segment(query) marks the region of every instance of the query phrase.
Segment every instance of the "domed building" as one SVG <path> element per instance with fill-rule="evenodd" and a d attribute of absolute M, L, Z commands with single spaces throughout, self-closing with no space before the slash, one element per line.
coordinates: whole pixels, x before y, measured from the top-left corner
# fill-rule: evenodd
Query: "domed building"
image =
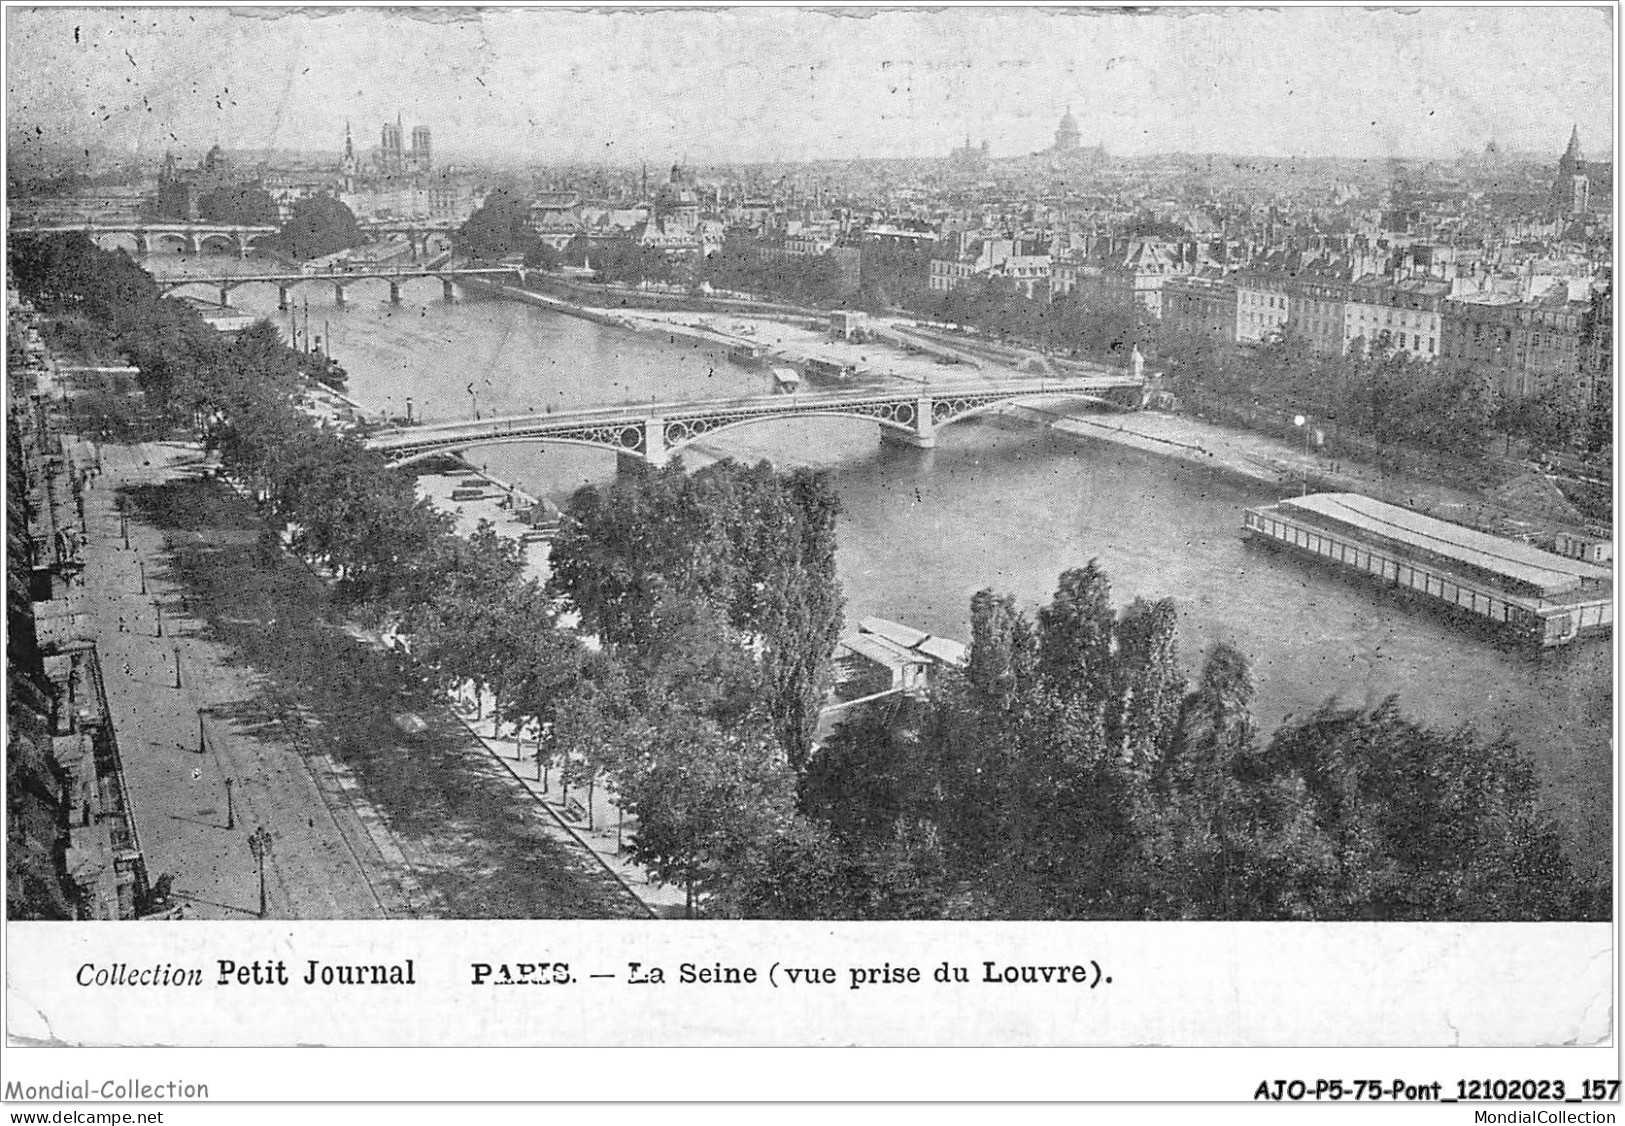
<path fill-rule="evenodd" d="M 700 213 L 699 200 L 692 171 L 677 163 L 672 167 L 668 183 L 660 188 L 654 202 L 655 217 L 664 224 L 669 223 L 687 229 L 692 229 L 698 224 Z"/>
<path fill-rule="evenodd" d="M 1079 127 L 1068 106 L 1067 110 L 1056 129 L 1053 151 L 1059 155 L 1074 152 L 1080 148 L 1081 134 Z"/>
<path fill-rule="evenodd" d="M 1099 164 L 1107 158 L 1102 145 L 1087 147 L 1082 146 L 1080 126 L 1068 107 L 1055 131 L 1053 147 L 1038 155 L 1051 157 L 1053 163 L 1068 164 Z"/>

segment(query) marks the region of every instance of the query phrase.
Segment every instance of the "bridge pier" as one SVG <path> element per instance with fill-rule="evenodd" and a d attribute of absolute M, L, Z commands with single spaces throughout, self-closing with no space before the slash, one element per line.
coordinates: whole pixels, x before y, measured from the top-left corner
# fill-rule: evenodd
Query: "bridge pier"
<path fill-rule="evenodd" d="M 887 426 L 881 428 L 881 440 L 883 445 L 889 445 L 905 447 L 916 449 L 934 449 L 936 445 L 935 435 L 923 436 L 897 430 L 891 427 Z"/>
<path fill-rule="evenodd" d="M 344 307 L 346 304 L 346 297 L 344 284 L 334 283 L 335 303 L 338 307 Z"/>
<path fill-rule="evenodd" d="M 886 425 L 881 428 L 882 443 L 920 449 L 934 449 L 936 445 L 935 426 L 933 417 L 934 401 L 929 395 L 923 395 L 915 400 L 915 419 L 913 432 L 905 432 Z"/>
<path fill-rule="evenodd" d="M 444 301 L 451 302 L 455 300 L 455 291 L 453 282 L 450 278 L 442 277 L 443 293 Z"/>
<path fill-rule="evenodd" d="M 391 305 L 396 306 L 401 305 L 401 295 L 400 284 L 392 280 L 389 284 L 389 300 Z"/>
<path fill-rule="evenodd" d="M 669 459 L 669 453 L 664 440 L 665 419 L 651 418 L 644 421 L 644 460 L 649 466 L 657 468 L 665 466 Z"/>
<path fill-rule="evenodd" d="M 223 308 L 229 308 L 231 304 L 230 297 L 230 288 L 222 285 L 219 289 L 219 305 Z"/>
<path fill-rule="evenodd" d="M 279 311 L 287 311 L 290 307 L 290 287 L 285 285 L 278 285 L 278 307 Z"/>

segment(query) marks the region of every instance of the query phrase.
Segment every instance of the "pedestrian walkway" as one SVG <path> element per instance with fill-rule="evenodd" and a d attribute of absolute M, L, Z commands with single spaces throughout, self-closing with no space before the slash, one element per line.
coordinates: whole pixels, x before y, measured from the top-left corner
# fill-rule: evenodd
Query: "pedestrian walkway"
<path fill-rule="evenodd" d="M 171 897 L 189 916 L 204 919 L 254 918 L 260 916 L 259 858 L 248 842 L 263 827 L 265 917 L 315 919 L 400 917 L 414 913 L 408 875 L 384 856 L 389 836 L 377 817 L 365 824 L 360 805 L 330 800 L 326 787 L 280 719 L 265 716 L 257 673 L 208 638 L 167 566 L 163 533 L 143 520 L 134 504 L 119 505 L 120 491 L 171 480 L 200 458 L 197 449 L 178 443 L 82 445 L 74 449 L 75 462 L 101 464 L 85 493 L 85 568 L 80 585 L 69 593 L 72 611 L 84 614 L 86 632 L 97 640 L 110 717 L 117 736 L 150 881 L 171 877 Z"/>
<path fill-rule="evenodd" d="M 637 821 L 626 818 L 601 782 L 591 790 L 577 786 L 566 792 L 559 783 L 557 770 L 544 769 L 533 740 L 498 734 L 496 722 L 487 714 L 479 719 L 471 707 L 458 716 L 485 749 L 508 770 L 514 780 L 550 817 L 552 835 L 590 850 L 602 866 L 654 915 L 660 917 L 682 917 L 685 909 L 685 890 L 680 886 L 655 883 L 645 870 L 630 859 L 629 846 Z"/>

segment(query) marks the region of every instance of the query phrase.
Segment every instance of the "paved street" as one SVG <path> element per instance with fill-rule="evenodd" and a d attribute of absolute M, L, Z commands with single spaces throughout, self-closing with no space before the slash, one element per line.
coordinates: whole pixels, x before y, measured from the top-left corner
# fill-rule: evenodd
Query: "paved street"
<path fill-rule="evenodd" d="M 84 583 L 72 595 L 97 640 L 107 695 L 151 879 L 173 877 L 173 896 L 195 918 L 253 918 L 259 910 L 256 864 L 247 840 L 262 825 L 272 840 L 266 867 L 267 916 L 283 918 L 374 918 L 411 914 L 410 890 L 386 856 L 391 842 L 375 814 L 345 796 L 342 780 L 301 754 L 283 723 L 263 717 L 258 674 L 205 637 L 165 567 L 162 532 L 131 514 L 127 550 L 115 498 L 120 488 L 172 479 L 196 451 L 167 443 L 102 447 L 103 476 L 84 495 L 88 537 Z M 94 453 L 82 446 L 80 457 L 93 461 Z M 178 657 L 181 688 L 175 688 Z"/>
<path fill-rule="evenodd" d="M 268 567 L 259 547 L 260 524 L 223 484 L 198 480 L 199 452 L 183 442 L 101 447 L 102 475 L 85 492 L 85 582 L 70 595 L 87 636 L 95 637 L 132 808 L 151 881 L 172 877 L 171 897 L 191 918 L 254 918 L 260 911 L 257 862 L 248 840 L 263 826 L 271 841 L 266 860 L 266 915 L 271 918 L 488 917 L 646 917 L 647 911 L 625 885 L 528 792 L 527 787 L 395 659 L 326 616 L 326 586 L 318 577 L 280 553 Z M 73 459 L 82 468 L 96 464 L 96 447 L 80 442 Z"/>

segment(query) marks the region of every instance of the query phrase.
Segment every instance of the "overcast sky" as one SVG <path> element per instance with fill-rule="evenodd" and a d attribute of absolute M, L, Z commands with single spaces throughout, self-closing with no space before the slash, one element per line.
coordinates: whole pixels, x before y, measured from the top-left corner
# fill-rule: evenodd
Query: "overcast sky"
<path fill-rule="evenodd" d="M 440 154 L 562 161 L 708 162 L 943 154 L 967 134 L 1005 156 L 1043 149 L 1069 104 L 1085 138 L 1119 154 L 1185 151 L 1270 155 L 1451 156 L 1496 138 L 1504 148 L 1558 154 L 1575 123 L 1592 153 L 1612 150 L 1612 12 L 1606 8 L 1162 9 L 1140 14 L 1070 8 L 841 9 L 840 13 L 778 6 L 711 10 L 515 8 L 53 8 L 5 10 L 9 136 L 31 135 L 152 155 L 170 147 L 338 149 L 347 119 L 362 150 L 375 146 L 384 119 L 429 126 Z"/>

